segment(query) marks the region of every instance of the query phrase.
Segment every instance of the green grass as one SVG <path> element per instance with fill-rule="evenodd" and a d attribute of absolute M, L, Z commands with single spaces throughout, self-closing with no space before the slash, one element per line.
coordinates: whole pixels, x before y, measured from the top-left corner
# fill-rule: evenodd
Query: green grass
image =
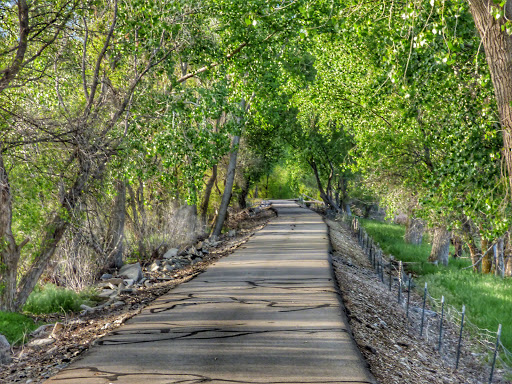
<path fill-rule="evenodd" d="M 411 245 L 404 242 L 405 227 L 399 225 L 369 220 L 361 220 L 362 224 L 370 236 L 378 243 L 385 253 L 392 254 L 395 258 L 404 262 L 406 270 L 417 276 L 417 286 L 423 287 L 423 282 L 427 282 L 430 294 L 434 297 L 439 298 L 444 295 L 447 303 L 460 309 L 465 304 L 468 319 L 479 327 L 488 329 L 494 332 L 500 323 L 503 325 L 502 340 L 507 349 L 512 350 L 512 291 L 512 278 L 503 279 L 490 275 L 475 274 L 468 268 L 471 264 L 468 258 L 456 259 L 450 258 L 448 267 L 431 265 L 427 260 L 432 246 L 424 239 L 423 244 L 419 246 Z"/>
<path fill-rule="evenodd" d="M 25 315 L 16 313 L 4 312 L 0 311 L 0 334 L 3 334 L 11 344 L 20 344 L 28 339 L 28 334 L 38 328 L 38 327 L 44 323 L 37 323 L 31 318 Z"/>
<path fill-rule="evenodd" d="M 24 311 L 34 314 L 38 314 L 74 312 L 79 311 L 80 305 L 86 303 L 91 293 L 87 292 L 81 293 L 79 294 L 71 290 L 61 288 L 51 284 L 48 284 L 41 288 L 36 288 L 29 297 L 24 307 Z"/>

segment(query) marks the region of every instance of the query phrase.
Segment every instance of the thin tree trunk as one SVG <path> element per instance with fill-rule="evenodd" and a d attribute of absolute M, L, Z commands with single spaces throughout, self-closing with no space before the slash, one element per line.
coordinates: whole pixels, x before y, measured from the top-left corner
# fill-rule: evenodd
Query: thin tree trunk
<path fill-rule="evenodd" d="M 112 265 L 116 268 L 120 268 L 123 264 L 123 245 L 124 235 L 126 203 L 126 181 L 116 180 L 115 185 L 116 191 L 116 195 L 113 207 L 107 238 L 107 247 L 106 251 L 110 258 Z"/>
<path fill-rule="evenodd" d="M 507 172 L 509 179 L 509 184 L 512 189 L 512 38 L 507 32 L 502 30 L 505 20 L 511 18 L 510 5 L 510 1 L 507 2 L 505 7 L 507 18 L 496 19 L 491 13 L 491 9 L 497 6 L 493 0 L 468 0 L 471 12 L 477 28 L 480 34 L 490 72 L 494 87 L 501 125 L 501 129 L 503 136 L 503 154 L 506 160 Z"/>
<path fill-rule="evenodd" d="M 226 177 L 224 190 L 219 210 L 212 235 L 214 237 L 220 236 L 225 219 L 226 219 L 227 211 L 231 197 L 234 181 L 236 169 L 236 165 L 239 145 L 240 141 L 240 136 L 238 135 L 233 137 L 231 149 L 230 160 L 228 165 Z"/>
<path fill-rule="evenodd" d="M 212 166 L 212 173 L 206 184 L 203 199 L 201 205 L 200 212 L 201 210 L 201 220 L 203 224 L 206 224 L 207 220 L 207 214 L 211 192 L 217 178 L 217 165 Z"/>
<path fill-rule="evenodd" d="M 7 171 L 5 168 L 0 146 L 0 240 L 2 245 L 0 248 L 0 258 L 3 268 L 0 268 L 0 283 L 3 287 L 0 291 L 0 310 L 7 311 L 15 311 L 17 308 L 15 304 L 18 263 L 20 259 L 20 248 L 16 243 L 15 239 L 12 233 L 12 199 L 10 186 Z"/>
<path fill-rule="evenodd" d="M 446 266 L 448 265 L 449 251 L 451 233 L 444 227 L 438 227 L 434 229 L 434 233 L 431 253 L 429 257 L 429 262 L 442 264 Z"/>
<path fill-rule="evenodd" d="M 314 174 L 320 194 L 320 196 L 324 203 L 327 207 L 328 208 L 334 209 L 335 211 L 340 212 L 341 210 L 336 204 L 329 196 L 324 189 L 320 177 L 316 163 L 312 158 L 309 162 Z"/>
<path fill-rule="evenodd" d="M 245 179 L 245 180 L 241 188 L 241 191 L 238 197 L 238 202 L 239 206 L 241 209 L 245 209 L 247 207 L 247 203 L 246 199 L 249 192 L 250 184 L 250 176 Z"/>

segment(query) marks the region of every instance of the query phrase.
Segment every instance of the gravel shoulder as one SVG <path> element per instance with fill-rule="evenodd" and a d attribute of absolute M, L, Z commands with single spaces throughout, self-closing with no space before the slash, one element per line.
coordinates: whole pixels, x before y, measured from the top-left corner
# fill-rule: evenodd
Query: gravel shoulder
<path fill-rule="evenodd" d="M 465 338 L 463 344 L 458 371 L 454 369 L 455 347 L 458 341 L 458 325 L 449 322 L 445 322 L 444 345 L 442 353 L 437 352 L 437 341 L 435 328 L 439 323 L 438 317 L 430 320 L 431 331 L 420 337 L 419 330 L 420 313 L 411 312 L 412 320 L 407 319 L 404 307 L 398 304 L 396 283 L 392 292 L 378 278 L 363 251 L 348 229 L 347 230 L 341 222 L 325 219 L 330 231 L 331 242 L 333 249 L 333 267 L 353 334 L 361 352 L 367 361 L 373 374 L 381 384 L 390 384 L 413 383 L 417 384 L 460 383 L 487 383 L 489 367 L 481 365 L 473 352 L 475 341 Z M 422 298 L 412 289 L 411 294 L 411 306 L 422 307 Z M 492 383 L 507 383 L 497 378 Z"/>

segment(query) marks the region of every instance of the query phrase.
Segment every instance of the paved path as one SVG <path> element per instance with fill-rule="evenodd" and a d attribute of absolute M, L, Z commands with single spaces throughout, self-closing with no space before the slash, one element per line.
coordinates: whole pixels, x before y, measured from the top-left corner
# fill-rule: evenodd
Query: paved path
<path fill-rule="evenodd" d="M 227 384 L 250 383 L 372 383 L 371 378 L 347 330 L 334 285 L 328 258 L 327 228 L 319 216 L 290 202 L 276 201 L 274 205 L 280 215 L 233 254 L 209 267 L 207 271 L 191 281 L 183 284 L 169 292 L 109 336 L 105 337 L 79 360 L 45 383 L 95 384 L 124 383 L 136 384 L 211 383 Z"/>

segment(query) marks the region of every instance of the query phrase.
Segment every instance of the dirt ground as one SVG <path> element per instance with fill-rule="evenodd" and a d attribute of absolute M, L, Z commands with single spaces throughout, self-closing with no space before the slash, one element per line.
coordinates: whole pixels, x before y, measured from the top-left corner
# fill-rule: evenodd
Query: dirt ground
<path fill-rule="evenodd" d="M 437 348 L 439 316 L 428 320 L 428 329 L 421 338 L 419 333 L 421 317 L 419 312 L 410 311 L 410 320 L 406 316 L 406 312 L 403 305 L 398 304 L 398 284 L 394 281 L 392 293 L 388 290 L 390 285 L 382 283 L 356 239 L 342 223 L 326 219 L 330 232 L 331 241 L 333 248 L 333 266 L 354 337 L 373 374 L 381 384 L 487 383 L 489 379 L 490 365 L 482 365 L 473 352 L 476 348 L 475 341 L 467 338 L 464 339 L 458 370 L 454 370 L 455 364 L 456 348 L 458 344 L 459 326 L 445 321 L 442 353 L 438 352 Z M 411 290 L 411 307 L 422 308 L 422 298 L 415 291 Z M 499 377 L 502 373 L 498 370 L 492 383 L 511 383 Z M 404 290 L 404 298 L 408 292 Z"/>
<path fill-rule="evenodd" d="M 128 319 L 137 314 L 155 299 L 182 283 L 190 280 L 207 269 L 208 266 L 220 258 L 228 255 L 247 241 L 257 231 L 264 227 L 275 214 L 271 209 L 264 209 L 254 217 L 242 212 L 230 218 L 230 225 L 237 228 L 235 237 L 224 236 L 220 238 L 220 244 L 214 249 L 199 263 L 186 267 L 175 272 L 171 280 L 156 283 L 151 286 L 140 289 L 133 293 L 120 297 L 125 304 L 121 306 L 110 306 L 98 311 L 89 312 L 85 311 L 80 314 L 55 315 L 37 319 L 50 323 L 60 323 L 52 333 L 52 326 L 45 331 L 52 336 L 44 338 L 52 342 L 38 347 L 14 347 L 13 362 L 9 365 L 0 367 L 0 383 L 40 383 L 66 367 L 92 345 L 94 345 L 95 340 L 105 335 L 121 325 Z"/>

